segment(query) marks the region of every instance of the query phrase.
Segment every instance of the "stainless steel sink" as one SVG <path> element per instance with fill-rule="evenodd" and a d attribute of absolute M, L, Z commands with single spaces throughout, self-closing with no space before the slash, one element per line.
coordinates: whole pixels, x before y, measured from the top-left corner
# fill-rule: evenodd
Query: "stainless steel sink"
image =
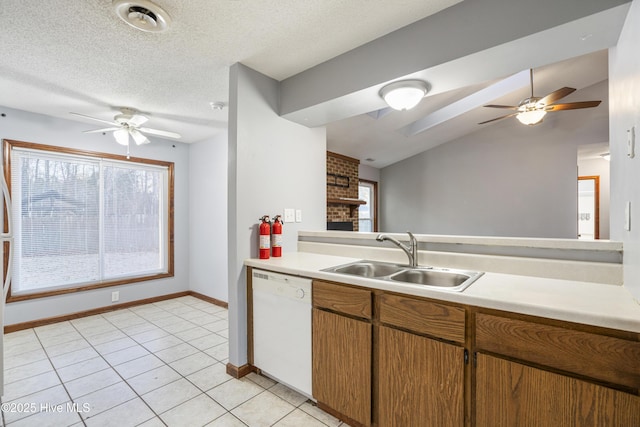
<path fill-rule="evenodd" d="M 459 292 L 464 290 L 484 273 L 480 272 L 430 267 L 412 267 L 404 265 L 374 261 L 363 260 L 355 262 L 324 269 L 323 271 L 335 273 L 376 279 L 401 284 L 414 285 L 450 291 Z"/>
<path fill-rule="evenodd" d="M 402 282 L 406 282 L 424 285 L 442 287 L 454 287 L 459 286 L 472 277 L 468 274 L 459 273 L 445 270 L 421 269 L 413 269 L 411 270 L 406 270 L 390 276 L 391 280 Z"/>
<path fill-rule="evenodd" d="M 358 262 L 335 268 L 333 272 L 344 274 L 354 275 L 364 277 L 379 277 L 388 276 L 403 271 L 404 267 L 393 264 L 363 261 L 364 262 Z"/>

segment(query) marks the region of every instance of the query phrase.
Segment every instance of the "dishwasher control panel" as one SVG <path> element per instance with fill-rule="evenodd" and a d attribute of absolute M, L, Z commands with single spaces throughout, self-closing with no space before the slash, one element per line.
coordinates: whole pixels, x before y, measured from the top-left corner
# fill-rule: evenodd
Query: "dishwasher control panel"
<path fill-rule="evenodd" d="M 311 279 L 302 278 L 257 270 L 254 270 L 252 277 L 252 286 L 254 290 L 265 292 L 277 295 L 289 299 L 300 300 L 311 303 Z"/>

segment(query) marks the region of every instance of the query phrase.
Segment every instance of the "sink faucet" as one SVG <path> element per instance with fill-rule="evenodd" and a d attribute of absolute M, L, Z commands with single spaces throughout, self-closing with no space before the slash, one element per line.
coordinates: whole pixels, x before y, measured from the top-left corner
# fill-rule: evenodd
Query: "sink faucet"
<path fill-rule="evenodd" d="M 409 247 L 396 239 L 390 236 L 383 234 L 379 234 L 376 238 L 376 240 L 382 242 L 386 240 L 390 241 L 404 251 L 408 257 L 410 266 L 414 268 L 418 266 L 417 245 L 417 241 L 415 237 L 412 233 L 408 231 L 410 239 Z"/>

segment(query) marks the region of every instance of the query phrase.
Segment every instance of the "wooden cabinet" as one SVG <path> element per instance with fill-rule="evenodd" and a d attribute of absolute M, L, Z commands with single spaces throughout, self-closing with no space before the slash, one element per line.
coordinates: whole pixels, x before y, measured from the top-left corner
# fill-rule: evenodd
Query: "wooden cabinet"
<path fill-rule="evenodd" d="M 313 394 L 319 406 L 354 426 L 395 427 L 450 426 L 509 427 L 513 426 L 640 427 L 640 334 L 595 327 L 525 315 L 321 281 L 313 281 Z"/>
<path fill-rule="evenodd" d="M 379 320 L 380 324 L 376 348 L 378 364 L 374 371 L 377 375 L 378 393 L 377 407 L 378 425 L 382 427 L 463 426 L 465 418 L 464 402 L 465 392 L 465 308 L 398 294 L 383 293 L 378 296 Z"/>
<path fill-rule="evenodd" d="M 313 393 L 321 408 L 329 410 L 349 422 L 367 426 L 374 425 L 382 427 L 463 426 L 465 418 L 465 308 L 392 293 L 377 292 L 374 304 L 372 291 L 363 289 L 315 280 L 313 291 Z M 376 404 L 372 407 L 372 396 L 376 396 Z"/>
<path fill-rule="evenodd" d="M 317 400 L 320 407 L 333 413 L 338 413 L 345 417 L 350 423 L 355 422 L 365 426 L 371 426 L 372 354 L 372 325 L 370 320 L 372 311 L 371 291 L 316 281 L 313 288 L 312 346 L 313 350 L 312 365 L 312 383 L 313 395 Z"/>
<path fill-rule="evenodd" d="M 453 342 L 463 344 L 465 340 L 466 311 L 464 307 L 397 294 L 384 293 L 378 296 L 379 304 L 379 316 L 380 323 L 408 330 Z"/>
<path fill-rule="evenodd" d="M 475 338 L 477 350 L 475 384 L 475 425 L 481 427 L 525 425 L 530 426 L 602 426 L 613 427 L 640 426 L 640 343 L 635 334 L 636 340 L 609 335 L 568 323 L 550 322 L 522 316 L 507 317 L 479 312 L 476 316 Z"/>
<path fill-rule="evenodd" d="M 463 426 L 464 422 L 464 348 L 456 346 L 410 333 L 383 326 L 379 329 L 377 381 L 379 386 L 378 401 L 378 425 L 382 427 Z"/>
<path fill-rule="evenodd" d="M 540 426 L 571 427 L 591 426 L 596 427 L 627 427 L 640 425 L 640 397 L 584 381 L 488 355 L 478 353 L 476 376 L 476 427 Z"/>

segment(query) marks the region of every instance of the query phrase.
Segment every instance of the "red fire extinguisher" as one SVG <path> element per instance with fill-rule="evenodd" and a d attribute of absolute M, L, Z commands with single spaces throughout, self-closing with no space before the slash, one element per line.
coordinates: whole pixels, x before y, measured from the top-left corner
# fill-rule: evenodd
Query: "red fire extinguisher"
<path fill-rule="evenodd" d="M 259 226 L 259 259 L 269 259 L 270 255 L 270 231 L 271 227 L 270 220 L 269 216 L 266 215 L 262 217 L 261 216 L 260 221 L 262 221 Z"/>
<path fill-rule="evenodd" d="M 274 217 L 274 221 L 272 225 L 272 241 L 271 239 L 272 255 L 274 257 L 282 257 L 282 228 L 281 215 L 277 215 Z"/>

